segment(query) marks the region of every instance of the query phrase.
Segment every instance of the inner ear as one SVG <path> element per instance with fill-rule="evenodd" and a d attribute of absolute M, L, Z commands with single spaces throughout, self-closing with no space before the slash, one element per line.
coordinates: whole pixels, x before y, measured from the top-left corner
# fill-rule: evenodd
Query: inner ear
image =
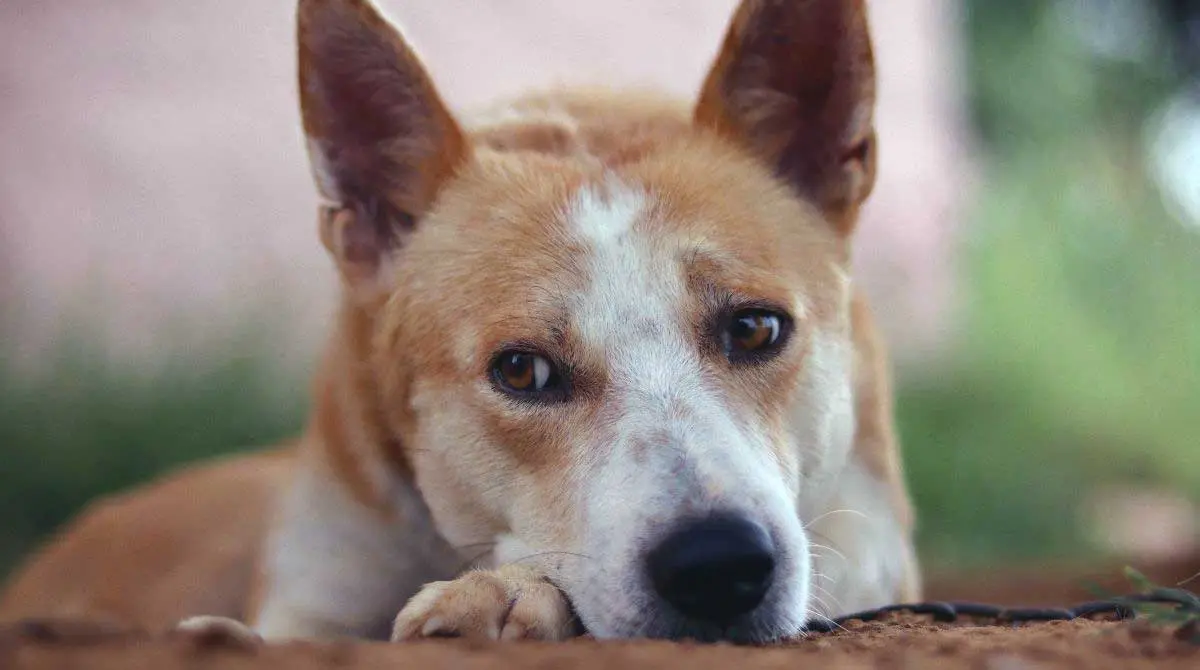
<path fill-rule="evenodd" d="M 299 78 L 301 109 L 315 181 L 326 200 L 337 205 L 322 214 L 322 238 L 349 280 L 356 281 L 378 270 L 384 256 L 396 248 L 429 210 L 444 182 L 452 176 L 466 156 L 465 140 L 423 66 L 401 35 L 365 0 L 300 0 L 297 23 Z"/>
<path fill-rule="evenodd" d="M 695 122 L 719 132 L 748 149 L 802 195 L 820 207 L 833 222 L 853 219 L 859 204 L 869 193 L 874 181 L 875 137 L 872 117 L 875 99 L 875 73 L 863 0 L 744 0 L 733 18 L 719 54 L 704 82 L 695 111 Z"/>
<path fill-rule="evenodd" d="M 376 198 L 364 199 L 352 199 L 346 206 L 338 205 L 321 207 L 321 239 L 326 249 L 347 263 L 374 271 L 378 269 L 381 249 L 389 250 L 398 247 L 406 234 L 415 228 L 416 220 L 414 216 Z"/>

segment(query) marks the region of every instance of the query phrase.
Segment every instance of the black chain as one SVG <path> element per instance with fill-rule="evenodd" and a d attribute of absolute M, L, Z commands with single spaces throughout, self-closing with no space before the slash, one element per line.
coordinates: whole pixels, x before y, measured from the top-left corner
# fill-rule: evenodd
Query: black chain
<path fill-rule="evenodd" d="M 932 615 L 934 622 L 956 623 L 960 618 L 989 619 L 996 625 L 1069 620 L 1107 615 L 1120 620 L 1134 618 L 1137 604 L 1156 604 L 1174 606 L 1177 611 L 1200 614 L 1200 597 L 1180 589 L 1156 589 L 1145 593 L 1083 603 L 1069 608 L 1012 608 L 968 602 L 930 602 L 892 605 L 842 616 L 837 618 L 810 621 L 806 627 L 809 632 L 828 633 L 841 628 L 850 621 L 871 622 L 892 613 L 909 613 L 921 615 Z"/>

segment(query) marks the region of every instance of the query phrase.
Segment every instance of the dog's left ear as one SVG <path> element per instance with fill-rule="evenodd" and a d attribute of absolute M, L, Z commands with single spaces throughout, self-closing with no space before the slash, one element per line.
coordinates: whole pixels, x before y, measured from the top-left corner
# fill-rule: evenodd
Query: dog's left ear
<path fill-rule="evenodd" d="M 827 218 L 844 234 L 851 233 L 860 203 L 870 194 L 875 178 L 876 154 L 874 125 L 875 77 L 872 51 L 863 0 L 743 0 L 731 23 L 720 52 L 703 85 L 695 112 L 695 121 L 735 140 L 769 165 L 778 176 L 821 209 Z"/>
<path fill-rule="evenodd" d="M 433 203 L 442 185 L 465 160 L 467 150 L 463 134 L 447 109 L 419 59 L 397 31 L 365 0 L 299 0 L 297 15 L 299 86 L 302 115 L 313 171 L 320 192 L 332 204 L 322 211 L 321 237 L 351 289 L 370 296 L 379 286 L 380 269 Z"/>

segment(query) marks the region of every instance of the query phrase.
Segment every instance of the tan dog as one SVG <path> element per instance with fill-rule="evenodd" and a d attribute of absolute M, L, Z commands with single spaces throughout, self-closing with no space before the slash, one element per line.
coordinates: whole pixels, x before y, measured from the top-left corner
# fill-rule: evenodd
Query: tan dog
<path fill-rule="evenodd" d="M 319 232 L 344 281 L 344 299 L 315 389 L 315 412 L 299 445 L 190 470 L 92 509 L 16 574 L 0 614 L 109 616 L 154 626 L 202 613 L 246 620 L 264 637 L 419 636 L 562 639 L 583 628 L 599 637 L 656 637 L 768 641 L 799 633 L 806 620 L 918 596 L 910 512 L 899 463 L 885 355 L 850 273 L 850 237 L 875 175 L 874 70 L 862 0 L 745 0 L 695 104 L 689 106 L 640 92 L 564 91 L 519 98 L 464 125 L 446 109 L 420 62 L 400 36 L 364 0 L 300 0 L 298 33 L 301 102 L 315 178 L 325 200 Z M 228 625 L 203 618 L 188 626 Z"/>

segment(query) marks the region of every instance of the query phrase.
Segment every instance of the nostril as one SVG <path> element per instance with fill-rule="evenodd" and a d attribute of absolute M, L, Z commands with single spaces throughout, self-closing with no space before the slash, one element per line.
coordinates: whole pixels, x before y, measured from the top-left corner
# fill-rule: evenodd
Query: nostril
<path fill-rule="evenodd" d="M 761 603 L 769 589 L 775 566 L 774 547 L 766 531 L 760 525 L 741 518 L 720 516 L 693 522 L 672 533 L 647 556 L 648 572 L 656 592 L 686 617 L 719 624 L 725 624 L 753 610 Z"/>

